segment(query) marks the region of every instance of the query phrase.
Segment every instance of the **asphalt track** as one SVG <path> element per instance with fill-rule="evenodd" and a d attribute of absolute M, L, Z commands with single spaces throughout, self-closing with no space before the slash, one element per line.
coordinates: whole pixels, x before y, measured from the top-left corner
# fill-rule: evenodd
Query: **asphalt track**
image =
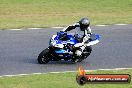
<path fill-rule="evenodd" d="M 80 63 L 73 64 L 73 63 L 61 61 L 62 62 L 51 62 L 45 65 L 41 65 L 37 63 L 37 57 L 40 52 L 47 47 L 48 47 L 48 44 L 49 40 L 53 34 L 56 34 L 56 32 L 62 30 L 60 29 L 56 29 L 48 28 L 37 30 L 20 30 L 16 31 L 8 30 L 0 30 L 0 75 L 8 75 L 23 74 L 36 73 L 40 72 L 45 73 L 45 72 L 68 71 L 75 71 L 79 65 L 82 65 L 85 69 L 89 70 L 94 69 L 103 69 L 122 68 L 131 68 L 132 66 L 132 25 L 111 25 L 107 26 L 94 26 L 90 27 L 94 30 L 91 31 L 94 33 L 100 34 L 102 36 L 99 44 L 93 46 L 93 50 L 91 54 L 87 59 Z"/>

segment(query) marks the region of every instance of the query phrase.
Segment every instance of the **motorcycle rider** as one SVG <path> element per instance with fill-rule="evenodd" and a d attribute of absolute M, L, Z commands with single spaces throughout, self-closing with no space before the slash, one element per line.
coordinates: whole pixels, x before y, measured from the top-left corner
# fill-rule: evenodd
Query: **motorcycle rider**
<path fill-rule="evenodd" d="M 91 34 L 92 34 L 91 31 L 90 24 L 90 20 L 89 19 L 85 17 L 86 18 L 82 18 L 79 22 L 75 23 L 72 25 L 70 25 L 64 28 L 61 32 L 65 32 L 70 31 L 74 29 L 75 29 L 76 33 L 75 31 L 75 38 L 79 41 L 77 42 L 83 44 L 82 46 L 78 47 L 78 49 L 74 52 L 76 57 L 76 58 L 80 56 L 81 56 L 83 51 L 86 47 L 84 44 L 87 43 L 89 39 Z M 76 60 L 78 60 L 77 58 Z"/>

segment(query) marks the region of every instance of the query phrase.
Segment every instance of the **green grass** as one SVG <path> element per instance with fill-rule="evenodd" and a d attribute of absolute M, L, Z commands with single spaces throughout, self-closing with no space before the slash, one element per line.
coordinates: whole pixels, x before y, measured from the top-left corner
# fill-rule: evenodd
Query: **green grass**
<path fill-rule="evenodd" d="M 78 85 L 76 82 L 76 77 L 77 73 L 63 73 L 55 74 L 49 73 L 49 74 L 33 75 L 26 76 L 14 77 L 4 77 L 0 78 L 0 88 L 132 88 L 132 83 L 128 84 L 87 84 L 83 86 Z M 116 71 L 112 70 L 114 71 L 101 71 L 89 72 L 86 74 L 128 74 L 132 75 L 132 70 L 124 70 Z"/>
<path fill-rule="evenodd" d="M 37 27 L 42 27 L 61 26 L 65 26 L 69 24 L 73 23 L 79 20 L 80 20 L 80 18 L 87 16 L 91 19 L 91 23 L 92 25 L 99 24 L 106 24 L 125 23 L 132 23 L 132 0 L 0 0 L 0 29 L 14 28 L 18 28 Z"/>

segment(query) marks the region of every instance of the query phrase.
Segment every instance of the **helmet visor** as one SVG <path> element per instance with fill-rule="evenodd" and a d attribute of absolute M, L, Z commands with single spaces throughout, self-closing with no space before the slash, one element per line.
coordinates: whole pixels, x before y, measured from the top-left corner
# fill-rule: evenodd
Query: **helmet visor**
<path fill-rule="evenodd" d="M 86 30 L 87 29 L 89 25 L 80 25 L 81 30 Z"/>

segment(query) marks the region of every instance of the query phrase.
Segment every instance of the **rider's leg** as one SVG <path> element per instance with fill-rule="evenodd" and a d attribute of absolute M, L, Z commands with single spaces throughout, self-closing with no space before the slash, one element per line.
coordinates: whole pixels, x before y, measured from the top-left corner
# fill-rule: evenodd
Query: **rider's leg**
<path fill-rule="evenodd" d="M 75 52 L 76 57 L 77 56 L 81 56 L 83 52 L 83 50 L 84 50 L 86 46 L 83 46 L 79 47 Z"/>

